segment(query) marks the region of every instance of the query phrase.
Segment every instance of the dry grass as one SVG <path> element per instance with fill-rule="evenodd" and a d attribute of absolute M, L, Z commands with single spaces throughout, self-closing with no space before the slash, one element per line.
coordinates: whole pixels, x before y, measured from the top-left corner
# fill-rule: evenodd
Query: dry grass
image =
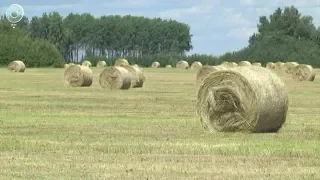
<path fill-rule="evenodd" d="M 286 179 L 290 180 L 301 179 L 320 179 L 320 172 L 320 81 L 317 77 L 313 82 L 301 81 L 294 81 L 290 75 L 283 77 L 288 88 L 290 101 L 287 122 L 278 134 L 205 133 L 195 115 L 195 109 L 194 104 L 196 99 L 195 84 L 195 72 L 161 68 L 157 69 L 144 68 L 145 75 L 148 79 L 143 88 L 131 89 L 127 91 L 111 91 L 100 87 L 98 79 L 101 69 L 93 68 L 94 74 L 93 86 L 86 88 L 63 87 L 63 69 L 29 69 L 24 74 L 16 73 L 11 73 L 4 67 L 0 72 L 1 77 L 6 77 L 2 82 L 0 104 L 1 117 L 0 122 L 0 179 L 193 179 Z"/>

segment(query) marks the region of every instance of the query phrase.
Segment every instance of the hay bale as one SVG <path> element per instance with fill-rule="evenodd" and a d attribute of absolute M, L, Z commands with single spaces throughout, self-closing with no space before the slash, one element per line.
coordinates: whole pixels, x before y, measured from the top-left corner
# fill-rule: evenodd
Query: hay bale
<path fill-rule="evenodd" d="M 84 66 L 91 67 L 92 65 L 93 64 L 89 61 L 86 60 L 82 62 L 82 66 Z"/>
<path fill-rule="evenodd" d="M 201 82 L 211 73 L 222 70 L 226 70 L 227 68 L 221 65 L 220 66 L 216 66 L 204 65 L 203 67 L 198 70 L 196 77 L 197 84 L 199 84 Z"/>
<path fill-rule="evenodd" d="M 129 64 L 128 60 L 124 59 L 117 59 L 115 62 L 114 66 L 128 65 L 129 65 Z"/>
<path fill-rule="evenodd" d="M 274 69 L 280 70 L 283 69 L 285 63 L 279 61 L 273 64 L 275 65 Z"/>
<path fill-rule="evenodd" d="M 66 69 L 71 65 L 68 64 L 64 64 L 64 68 Z"/>
<path fill-rule="evenodd" d="M 107 66 L 106 62 L 104 61 L 98 61 L 97 66 L 98 68 L 102 68 Z"/>
<path fill-rule="evenodd" d="M 248 61 L 242 61 L 238 63 L 238 66 L 251 66 L 251 63 Z"/>
<path fill-rule="evenodd" d="M 255 133 L 270 132 L 277 132 L 285 122 L 288 108 L 288 96 L 284 84 L 278 76 L 269 70 L 261 67 L 252 66 L 250 67 L 241 67 L 214 72 L 205 78 L 198 91 L 197 104 L 197 113 L 204 128 L 210 131 L 231 132 L 251 132 Z"/>
<path fill-rule="evenodd" d="M 266 64 L 266 68 L 269 69 L 275 69 L 275 63 L 271 62 L 269 62 Z"/>
<path fill-rule="evenodd" d="M 25 64 L 21 61 L 20 60 L 16 60 L 11 62 L 8 64 L 8 70 L 12 72 L 24 72 L 26 68 Z"/>
<path fill-rule="evenodd" d="M 180 60 L 182 61 L 178 61 L 176 64 L 176 68 L 181 69 L 189 69 L 189 67 L 190 67 L 188 62 L 186 61 Z"/>
<path fill-rule="evenodd" d="M 160 63 L 156 61 L 157 62 L 153 62 L 151 66 L 153 67 L 151 68 L 159 68 L 160 67 Z"/>
<path fill-rule="evenodd" d="M 99 82 L 102 88 L 117 89 L 129 89 L 131 86 L 131 76 L 128 70 L 123 67 L 119 66 L 114 66 L 116 67 L 108 67 L 104 69 L 100 75 L 99 80 Z"/>
<path fill-rule="evenodd" d="M 191 68 L 193 70 L 198 70 L 203 66 L 201 62 L 196 61 L 192 63 Z"/>
<path fill-rule="evenodd" d="M 226 62 L 224 63 L 223 63 L 219 66 L 222 66 L 228 68 L 233 68 L 238 66 L 238 64 L 234 62 Z"/>
<path fill-rule="evenodd" d="M 312 66 L 304 64 L 300 64 L 296 66 L 292 71 L 292 73 L 293 79 L 301 81 L 314 81 L 316 74 Z"/>
<path fill-rule="evenodd" d="M 139 68 L 140 68 L 139 65 L 135 64 L 132 66 Z"/>
<path fill-rule="evenodd" d="M 73 65 L 75 65 L 75 64 L 71 62 L 67 64 L 70 66 Z"/>
<path fill-rule="evenodd" d="M 135 88 L 138 87 L 142 87 L 145 80 L 145 78 L 144 74 L 141 70 L 140 68 L 134 66 L 126 65 L 121 65 L 121 67 L 122 67 L 129 71 L 131 78 L 131 87 Z"/>
<path fill-rule="evenodd" d="M 172 66 L 170 65 L 166 65 L 165 68 L 172 68 Z"/>
<path fill-rule="evenodd" d="M 64 84 L 65 86 L 80 87 L 88 87 L 92 85 L 93 79 L 93 73 L 91 69 L 88 66 L 72 65 L 64 71 Z"/>
<path fill-rule="evenodd" d="M 262 66 L 261 63 L 257 62 L 253 63 L 252 62 L 252 66 L 260 66 L 261 67 Z"/>
<path fill-rule="evenodd" d="M 292 72 L 295 67 L 299 65 L 297 62 L 286 62 L 284 65 L 285 72 L 288 74 L 292 74 Z"/>

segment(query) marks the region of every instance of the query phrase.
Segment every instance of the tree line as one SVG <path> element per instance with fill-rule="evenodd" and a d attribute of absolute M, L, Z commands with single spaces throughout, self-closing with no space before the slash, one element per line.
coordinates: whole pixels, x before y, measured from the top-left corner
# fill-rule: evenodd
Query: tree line
<path fill-rule="evenodd" d="M 111 66 L 117 58 L 127 58 L 130 62 L 149 67 L 153 61 L 158 61 L 163 67 L 167 64 L 175 65 L 176 61 L 183 60 L 190 62 L 199 61 L 205 64 L 215 65 L 225 61 L 238 62 L 244 60 L 261 62 L 265 64 L 270 61 L 296 61 L 310 64 L 314 66 L 320 66 L 320 29 L 313 24 L 312 16 L 302 16 L 296 7 L 279 8 L 269 16 L 261 16 L 257 25 L 258 32 L 253 34 L 248 40 L 249 45 L 238 51 L 226 53 L 220 56 L 216 56 L 201 54 L 194 54 L 188 57 L 184 54 L 192 49 L 191 35 L 189 25 L 172 20 L 163 20 L 159 18 L 152 18 L 129 16 L 120 16 L 116 15 L 96 17 L 88 13 L 77 14 L 71 13 L 65 17 L 61 16 L 58 12 L 43 13 L 43 15 L 33 17 L 29 20 L 25 16 L 18 24 L 14 30 L 2 15 L 0 22 L 0 36 L 2 42 L 0 46 L 0 65 L 7 65 L 12 59 L 23 59 L 29 67 L 40 67 L 49 66 L 62 67 L 63 63 L 74 62 L 80 62 L 84 60 L 89 60 L 94 64 L 100 60 L 104 60 Z"/>

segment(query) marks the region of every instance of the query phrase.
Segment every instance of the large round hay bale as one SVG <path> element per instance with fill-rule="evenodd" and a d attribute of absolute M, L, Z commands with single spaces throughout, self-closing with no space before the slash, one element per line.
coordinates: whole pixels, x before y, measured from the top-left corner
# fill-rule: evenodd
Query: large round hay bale
<path fill-rule="evenodd" d="M 314 81 L 316 74 L 312 66 L 304 64 L 300 64 L 296 66 L 292 71 L 292 73 L 293 79 L 301 81 Z"/>
<path fill-rule="evenodd" d="M 189 69 L 189 67 L 190 67 L 188 62 L 186 61 L 180 60 L 182 61 L 178 61 L 176 64 L 176 68 L 181 69 Z"/>
<path fill-rule="evenodd" d="M 104 61 L 98 61 L 97 66 L 99 68 L 103 68 L 107 66 L 106 62 Z"/>
<path fill-rule="evenodd" d="M 289 74 L 292 74 L 293 69 L 297 66 L 300 65 L 296 62 L 286 62 L 284 65 L 285 72 Z"/>
<path fill-rule="evenodd" d="M 260 66 L 261 67 L 262 66 L 260 62 L 256 62 L 251 64 L 253 65 L 251 66 Z"/>
<path fill-rule="evenodd" d="M 251 66 L 251 63 L 248 61 L 242 61 L 238 63 L 238 66 Z"/>
<path fill-rule="evenodd" d="M 122 67 L 129 71 L 129 72 L 131 76 L 131 87 L 135 88 L 138 87 L 142 87 L 145 80 L 145 78 L 144 74 L 141 70 L 140 68 L 134 66 L 126 65 L 121 65 L 121 67 Z"/>
<path fill-rule="evenodd" d="M 65 70 L 64 75 L 64 83 L 66 86 L 79 87 L 87 87 L 92 85 L 93 79 L 93 73 L 91 69 L 88 66 L 72 65 Z"/>
<path fill-rule="evenodd" d="M 172 66 L 170 65 L 166 65 L 165 68 L 172 68 Z"/>
<path fill-rule="evenodd" d="M 68 64 L 64 64 L 64 68 L 66 69 L 71 65 Z"/>
<path fill-rule="evenodd" d="M 159 68 L 160 67 L 160 63 L 156 61 L 157 62 L 153 62 L 151 66 L 153 67 L 151 68 Z"/>
<path fill-rule="evenodd" d="M 200 83 L 201 82 L 211 73 L 222 70 L 226 70 L 227 68 L 221 65 L 220 66 L 216 66 L 204 65 L 203 67 L 199 69 L 197 73 L 196 78 L 197 83 Z"/>
<path fill-rule="evenodd" d="M 275 65 L 274 69 L 280 70 L 283 69 L 285 63 L 279 61 L 273 64 Z"/>
<path fill-rule="evenodd" d="M 91 67 L 92 65 L 93 64 L 89 61 L 86 60 L 82 62 L 82 66 L 84 66 Z"/>
<path fill-rule="evenodd" d="M 123 67 L 119 66 L 116 66 L 112 67 L 108 67 L 104 69 L 100 75 L 99 80 L 99 82 L 102 88 L 117 89 L 129 89 L 131 86 L 131 76 L 128 70 Z"/>
<path fill-rule="evenodd" d="M 193 70 L 198 70 L 203 66 L 201 62 L 196 61 L 192 63 L 191 68 Z"/>
<path fill-rule="evenodd" d="M 129 64 L 128 60 L 124 59 L 117 59 L 115 62 L 114 66 L 128 65 L 129 65 Z"/>
<path fill-rule="evenodd" d="M 266 68 L 269 69 L 275 69 L 275 63 L 271 62 L 269 62 L 266 64 Z"/>
<path fill-rule="evenodd" d="M 25 64 L 21 61 L 20 60 L 16 60 L 11 62 L 8 64 L 8 70 L 12 72 L 24 72 L 26 68 Z"/>
<path fill-rule="evenodd" d="M 288 96 L 284 84 L 278 76 L 272 72 L 262 67 L 250 66 L 252 67 L 241 67 L 214 72 L 205 78 L 198 91 L 197 104 L 197 113 L 200 117 L 201 124 L 206 129 L 210 131 L 231 132 L 250 132 L 254 133 L 271 132 L 277 132 L 282 126 L 286 119 L 288 107 Z"/>

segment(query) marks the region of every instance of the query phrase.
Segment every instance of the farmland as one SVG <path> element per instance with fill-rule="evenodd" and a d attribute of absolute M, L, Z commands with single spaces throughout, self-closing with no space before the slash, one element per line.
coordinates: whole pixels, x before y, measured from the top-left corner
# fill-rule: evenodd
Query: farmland
<path fill-rule="evenodd" d="M 197 91 L 195 79 L 196 71 L 159 68 L 158 69 L 144 68 L 146 80 L 143 88 L 132 88 L 128 90 L 112 90 L 102 89 L 99 84 L 99 75 L 102 70 L 93 67 L 94 77 L 92 87 L 73 88 L 63 86 L 63 69 L 51 68 L 29 68 L 23 73 L 11 73 L 5 68 L 0 69 L 1 80 L 0 117 L 0 179 L 161 179 L 302 179 L 320 179 L 320 80 L 317 76 L 314 82 L 296 82 L 290 76 L 279 73 L 286 85 L 289 96 L 289 109 L 286 123 L 278 133 L 260 134 L 228 133 L 208 133 L 203 130 L 196 115 L 195 103 L 197 96 Z M 320 69 L 316 69 L 318 76 Z"/>

